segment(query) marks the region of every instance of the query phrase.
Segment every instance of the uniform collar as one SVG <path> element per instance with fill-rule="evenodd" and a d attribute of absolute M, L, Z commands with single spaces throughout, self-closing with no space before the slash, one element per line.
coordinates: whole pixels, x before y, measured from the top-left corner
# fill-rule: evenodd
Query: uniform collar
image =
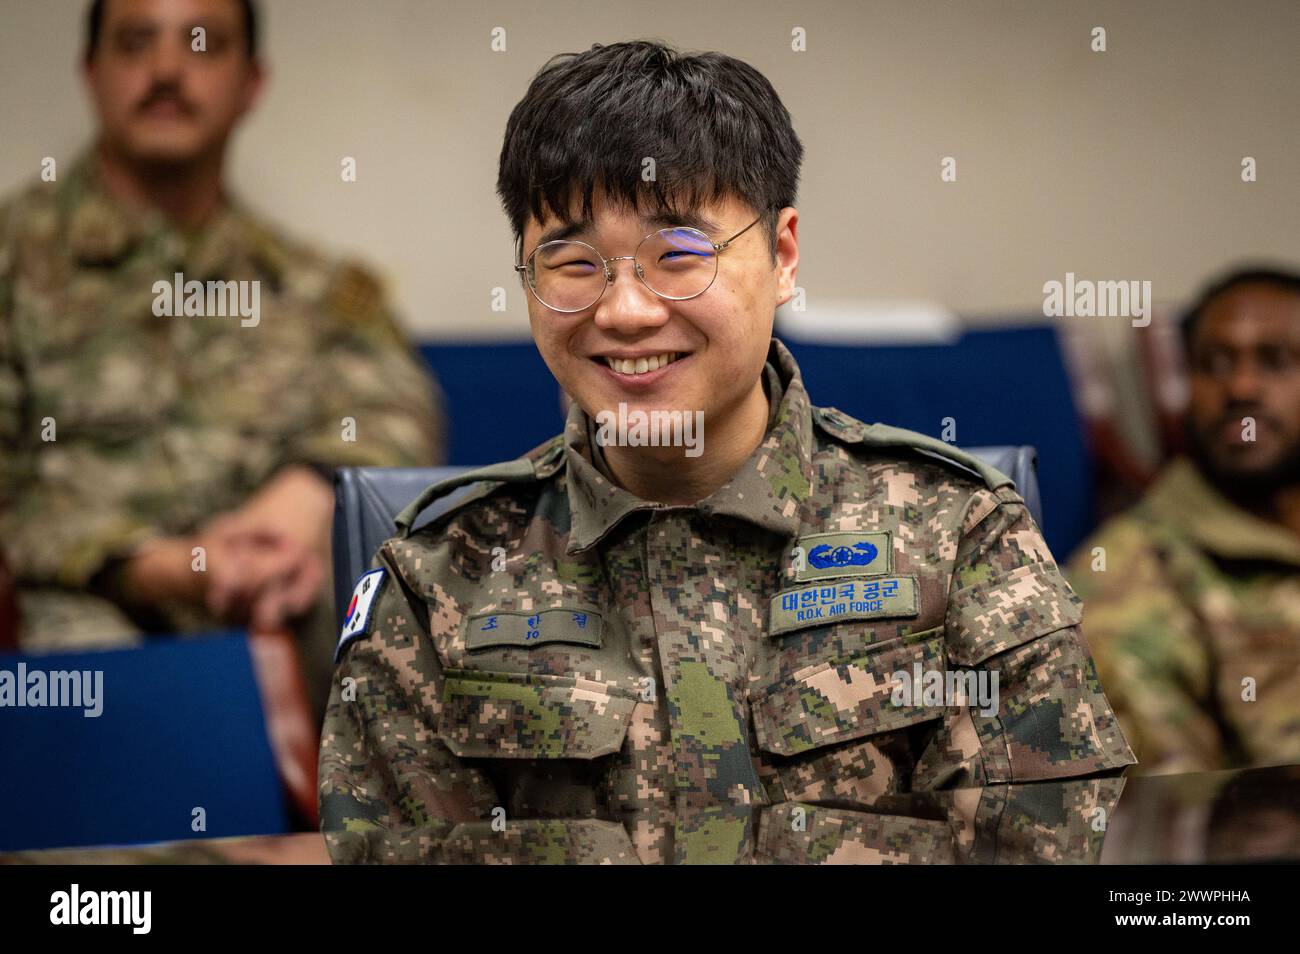
<path fill-rule="evenodd" d="M 104 185 L 93 145 L 78 156 L 66 180 L 69 246 L 79 263 L 103 267 L 117 264 L 139 249 L 148 249 L 159 256 L 160 264 L 184 273 L 187 279 L 206 280 L 240 270 L 236 258 L 251 248 L 273 247 L 273 243 L 252 241 L 257 226 L 240 204 L 225 200 L 204 225 L 189 236 L 172 225 L 158 209 L 128 204 L 113 196 Z M 278 276 L 283 263 L 263 255 L 255 264 L 263 271 Z"/>
<path fill-rule="evenodd" d="M 104 186 L 93 146 L 79 155 L 68 174 L 63 191 L 67 198 L 68 242 L 72 253 L 81 264 L 105 266 L 116 264 L 142 244 L 158 238 L 168 229 L 165 217 L 156 210 L 128 206 L 110 194 Z"/>
<path fill-rule="evenodd" d="M 1162 521 L 1173 525 L 1207 551 L 1225 558 L 1272 560 L 1300 566 L 1300 539 L 1282 527 L 1251 514 L 1234 503 L 1213 487 L 1188 457 L 1177 457 L 1169 464 L 1148 493 L 1143 505 Z"/>
<path fill-rule="evenodd" d="M 764 371 L 769 401 L 769 428 L 762 442 L 730 480 L 712 494 L 690 507 L 673 507 L 641 499 L 613 482 L 601 459 L 592 457 L 600 452 L 593 442 L 594 423 L 575 401 L 569 409 L 564 439 L 571 523 L 568 553 L 576 553 L 597 543 L 625 517 L 637 511 L 692 510 L 705 515 L 722 515 L 744 520 L 785 537 L 795 537 L 812 488 L 812 411 L 798 366 L 785 345 L 773 337 Z"/>

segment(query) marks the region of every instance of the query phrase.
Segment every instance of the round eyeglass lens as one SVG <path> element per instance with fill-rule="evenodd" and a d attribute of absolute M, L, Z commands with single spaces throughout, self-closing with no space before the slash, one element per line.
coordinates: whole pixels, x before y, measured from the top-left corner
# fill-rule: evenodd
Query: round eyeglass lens
<path fill-rule="evenodd" d="M 681 227 L 661 230 L 645 238 L 638 249 L 635 256 L 641 278 L 654 292 L 665 298 L 677 300 L 692 298 L 702 293 L 712 284 L 717 272 L 717 254 L 711 240 L 702 232 L 692 228 Z"/>
<path fill-rule="evenodd" d="M 536 296 L 547 306 L 560 311 L 578 311 L 590 306 L 600 297 L 607 282 L 600 256 L 592 247 L 580 242 L 557 241 L 543 244 L 536 249 L 529 258 L 527 276 Z"/>

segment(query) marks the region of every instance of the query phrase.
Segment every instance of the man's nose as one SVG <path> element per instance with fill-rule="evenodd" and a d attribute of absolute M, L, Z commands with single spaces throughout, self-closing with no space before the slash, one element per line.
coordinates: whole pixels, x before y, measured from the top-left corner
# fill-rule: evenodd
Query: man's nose
<path fill-rule="evenodd" d="M 190 50 L 188 44 L 181 42 L 161 42 L 154 43 L 151 60 L 151 65 L 155 81 L 166 80 L 179 80 L 182 75 Z"/>
<path fill-rule="evenodd" d="M 1263 383 L 1259 368 L 1253 361 L 1245 360 L 1236 363 L 1227 379 L 1225 384 L 1227 396 L 1230 400 L 1238 402 L 1255 402 L 1263 396 Z"/>
<path fill-rule="evenodd" d="M 637 275 L 634 262 L 629 259 L 621 259 L 608 264 L 613 278 L 598 303 L 594 319 L 598 327 L 627 334 L 662 325 L 668 318 L 668 303 L 648 288 Z"/>

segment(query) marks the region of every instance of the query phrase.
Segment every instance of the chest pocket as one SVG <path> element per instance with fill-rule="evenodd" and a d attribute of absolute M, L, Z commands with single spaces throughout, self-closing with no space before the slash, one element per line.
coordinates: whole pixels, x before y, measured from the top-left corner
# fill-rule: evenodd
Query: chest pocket
<path fill-rule="evenodd" d="M 469 758 L 592 759 L 620 751 L 638 698 L 635 692 L 584 678 L 460 669 L 445 669 L 438 735 L 455 755 Z"/>
<path fill-rule="evenodd" d="M 910 680 L 918 664 L 923 672 L 947 667 L 943 626 L 875 641 L 879 633 L 864 623 L 849 622 L 806 634 L 801 645 L 782 647 L 784 667 L 778 667 L 776 677 L 751 689 L 751 707 L 758 744 L 764 751 L 790 757 L 821 747 L 898 729 L 942 716 L 942 710 L 922 705 L 919 693 L 894 693 L 902 673 Z M 817 653 L 817 647 L 830 648 L 830 653 Z M 797 633 L 783 638 L 798 639 Z M 802 666 L 793 661 L 802 658 Z"/>

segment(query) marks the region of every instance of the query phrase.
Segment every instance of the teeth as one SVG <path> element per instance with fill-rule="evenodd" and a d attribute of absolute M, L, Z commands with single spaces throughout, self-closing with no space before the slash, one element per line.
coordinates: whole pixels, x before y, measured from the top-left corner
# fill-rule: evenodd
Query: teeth
<path fill-rule="evenodd" d="M 679 357 L 679 353 L 665 353 L 647 358 L 629 359 L 622 359 L 607 357 L 605 360 L 611 369 L 621 374 L 637 375 L 656 370 L 667 365 Z"/>

